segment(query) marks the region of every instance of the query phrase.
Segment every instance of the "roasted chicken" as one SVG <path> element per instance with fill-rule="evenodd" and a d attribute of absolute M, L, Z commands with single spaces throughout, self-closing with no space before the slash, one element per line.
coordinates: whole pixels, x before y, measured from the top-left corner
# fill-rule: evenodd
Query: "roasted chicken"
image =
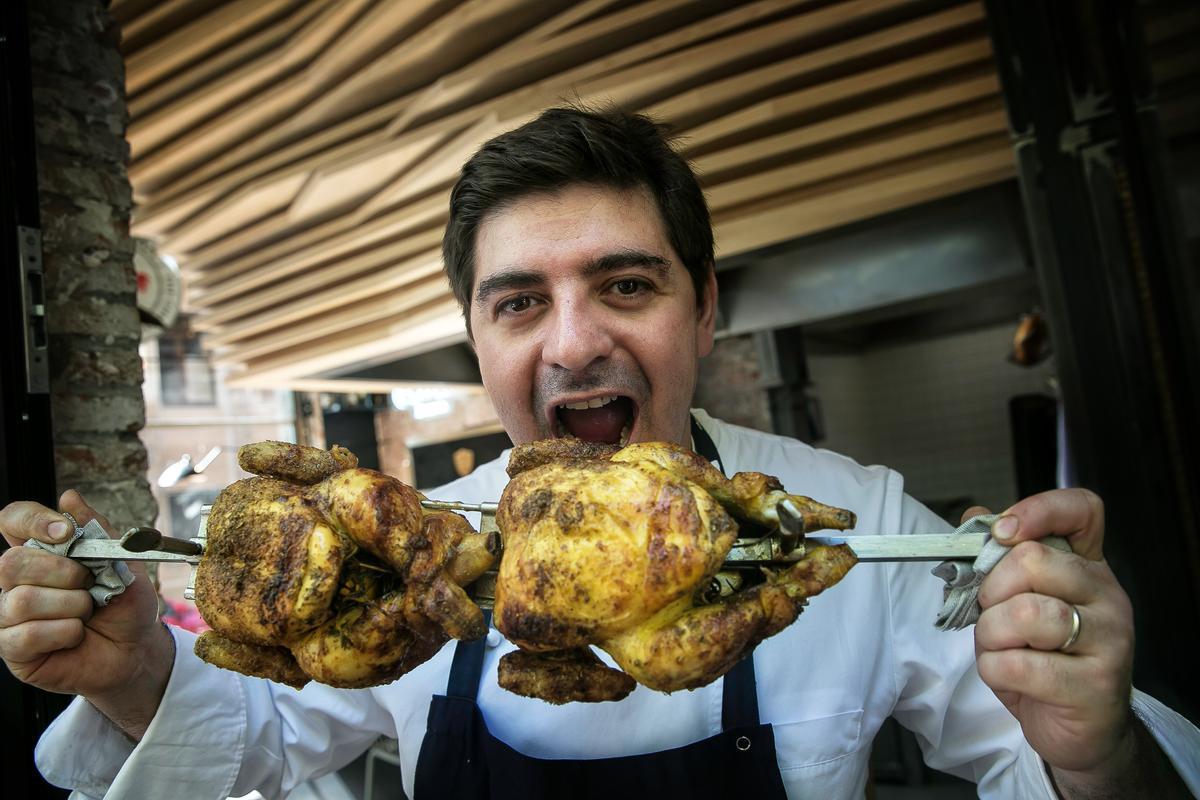
<path fill-rule="evenodd" d="M 765 638 L 792 624 L 809 598 L 841 579 L 856 561 L 847 546 L 811 548 L 799 562 L 776 570 L 764 570 L 764 580 L 714 604 L 704 604 L 701 598 L 739 534 L 736 519 L 772 527 L 778 524 L 777 505 L 789 496 L 803 514 L 806 530 L 850 528 L 856 523 L 853 513 L 785 492 L 778 480 L 758 473 L 739 473 L 729 480 L 698 454 L 666 443 L 638 443 L 621 448 L 561 439 L 516 447 L 509 462 L 512 479 L 502 495 L 496 519 L 505 544 L 495 591 L 495 625 L 521 649 L 505 655 L 500 662 L 500 684 L 513 692 L 554 702 L 620 700 L 639 683 L 664 692 L 700 687 L 723 675 Z M 592 644 L 611 654 L 621 671 L 610 669 L 591 650 Z"/>
<path fill-rule="evenodd" d="M 482 612 L 462 589 L 495 563 L 486 538 L 475 534 L 465 519 L 453 513 L 426 511 L 416 490 L 380 472 L 357 468 L 356 457 L 336 445 L 331 451 L 276 442 L 264 442 L 241 447 L 239 461 L 243 468 L 259 476 L 233 483 L 218 495 L 208 519 L 206 550 L 196 572 L 195 595 L 199 611 L 212 629 L 197 640 L 196 654 L 218 666 L 300 687 L 310 679 L 335 686 L 356 688 L 389 683 L 431 657 L 450 638 L 470 640 L 486 633 Z"/>

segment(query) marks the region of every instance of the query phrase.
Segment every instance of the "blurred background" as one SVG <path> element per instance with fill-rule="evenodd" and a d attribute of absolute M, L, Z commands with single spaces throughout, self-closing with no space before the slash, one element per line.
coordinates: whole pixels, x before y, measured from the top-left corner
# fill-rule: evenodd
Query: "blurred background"
<path fill-rule="evenodd" d="M 0 40 L 7 100 L 0 117 L 4 337 L 1 502 L 79 488 L 120 527 L 148 523 L 177 538 L 195 535 L 201 507 L 238 477 L 237 447 L 264 438 L 350 447 L 361 461 L 423 489 L 440 485 L 500 455 L 509 443 L 483 390 L 457 307 L 441 274 L 440 238 L 457 169 L 482 142 L 562 102 L 615 103 L 670 121 L 705 187 L 716 228 L 720 298 L 717 350 L 704 361 L 696 405 L 728 421 L 795 437 L 905 474 L 908 491 L 952 522 L 971 504 L 1003 508 L 1021 496 L 1056 486 L 1089 485 L 1108 501 L 1110 558 L 1138 611 L 1137 684 L 1195 719 L 1200 700 L 1177 634 L 1200 628 L 1200 541 L 1194 496 L 1200 473 L 1197 261 L 1200 255 L 1199 5 L 1185 0 L 1024 2 L 921 0 L 41 0 L 6 4 Z M 889 725 L 875 744 L 877 796 L 971 796 L 971 789 L 928 774 L 909 736 Z M 20 797 L 57 796 L 31 771 L 28 748 L 61 703 L 3 677 L 5 725 L 25 743 L 9 773 L 27 781 Z M 373 780 L 394 796 L 397 777 L 385 742 L 366 761 L 311 790 L 319 797 L 364 796 Z M 159 569 L 165 619 L 195 630 L 204 625 L 182 595 L 187 569 Z"/>

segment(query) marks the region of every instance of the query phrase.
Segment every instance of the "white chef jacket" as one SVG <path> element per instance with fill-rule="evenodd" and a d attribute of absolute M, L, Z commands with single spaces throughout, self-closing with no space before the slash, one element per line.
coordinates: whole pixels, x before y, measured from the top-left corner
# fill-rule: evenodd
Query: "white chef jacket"
<path fill-rule="evenodd" d="M 1024 740 L 1018 724 L 976 674 L 971 630 L 943 633 L 933 627 L 943 588 L 925 564 L 867 563 L 856 565 L 841 582 L 812 601 L 797 623 L 759 645 L 754 656 L 761 721 L 774 725 L 778 765 L 790 797 L 863 797 L 871 742 L 889 715 L 916 733 L 928 765 L 977 782 L 981 797 L 1055 798 L 1041 760 Z M 223 798 L 257 790 L 269 798 L 352 761 L 381 735 L 398 738 L 405 789 L 410 795 L 432 695 L 444 693 L 454 645 L 392 684 L 369 689 L 343 691 L 312 682 L 300 690 L 210 667 L 192 653 L 193 636 L 175 628 L 176 662 L 159 711 L 137 747 L 85 701 L 77 698 L 43 735 L 35 754 L 40 771 L 52 783 L 95 798 Z M 541 758 L 579 759 L 633 755 L 673 748 L 713 736 L 721 731 L 722 683 L 667 695 L 639 686 L 622 702 L 555 706 L 500 690 L 496 680 L 497 659 L 514 647 L 491 630 L 478 701 L 491 733 L 526 755 Z M 784 438 L 723 423 L 698 410 L 693 415 L 713 439 L 727 473 L 755 470 L 780 477 L 786 488 L 858 513 L 857 534 L 943 532 L 950 526 L 904 494 L 901 475 L 881 466 L 863 467 L 845 457 Z M 1135 691 L 1134 706 L 1194 794 L 1200 791 L 1200 731 L 1153 699 Z M 507 454 L 429 496 L 471 502 L 498 500 L 507 481 Z"/>

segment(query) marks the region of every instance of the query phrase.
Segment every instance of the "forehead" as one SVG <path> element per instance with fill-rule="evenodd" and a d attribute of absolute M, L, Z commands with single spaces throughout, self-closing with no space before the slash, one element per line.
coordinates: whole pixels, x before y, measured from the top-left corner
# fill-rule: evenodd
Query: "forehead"
<path fill-rule="evenodd" d="M 495 272 L 507 269 L 541 270 L 577 266 L 599 255 L 622 249 L 635 249 L 656 254 L 673 263 L 679 262 L 667 239 L 658 209 L 649 192 L 642 188 L 618 189 L 578 184 L 552 193 L 537 193 L 522 197 L 487 215 L 479 227 L 476 238 L 474 285 Z"/>

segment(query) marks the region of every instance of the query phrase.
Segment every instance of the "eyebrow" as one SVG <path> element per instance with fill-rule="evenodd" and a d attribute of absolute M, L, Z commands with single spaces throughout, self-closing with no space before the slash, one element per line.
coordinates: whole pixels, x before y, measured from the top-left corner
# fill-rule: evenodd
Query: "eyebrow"
<path fill-rule="evenodd" d="M 662 275 L 669 273 L 669 262 L 663 257 L 643 251 L 631 249 L 623 249 L 616 252 L 604 255 L 588 263 L 583 270 L 584 277 L 592 277 L 604 273 L 632 267 L 644 268 Z"/>
<path fill-rule="evenodd" d="M 602 274 L 632 267 L 645 269 L 663 275 L 669 274 L 670 262 L 661 256 L 635 249 L 622 249 L 599 257 L 587 263 L 582 270 L 582 276 L 589 278 Z M 474 301 L 476 305 L 484 305 L 491 296 L 508 290 L 531 288 L 542 284 L 545 280 L 544 273 L 534 270 L 514 268 L 499 271 L 482 280 L 477 288 Z"/>
<path fill-rule="evenodd" d="M 545 278 L 544 274 L 538 271 L 518 269 L 511 269 L 498 272 L 481 281 L 476 291 L 475 304 L 481 306 L 485 304 L 489 297 L 495 294 L 514 289 L 528 288 L 539 285 L 544 282 Z"/>

